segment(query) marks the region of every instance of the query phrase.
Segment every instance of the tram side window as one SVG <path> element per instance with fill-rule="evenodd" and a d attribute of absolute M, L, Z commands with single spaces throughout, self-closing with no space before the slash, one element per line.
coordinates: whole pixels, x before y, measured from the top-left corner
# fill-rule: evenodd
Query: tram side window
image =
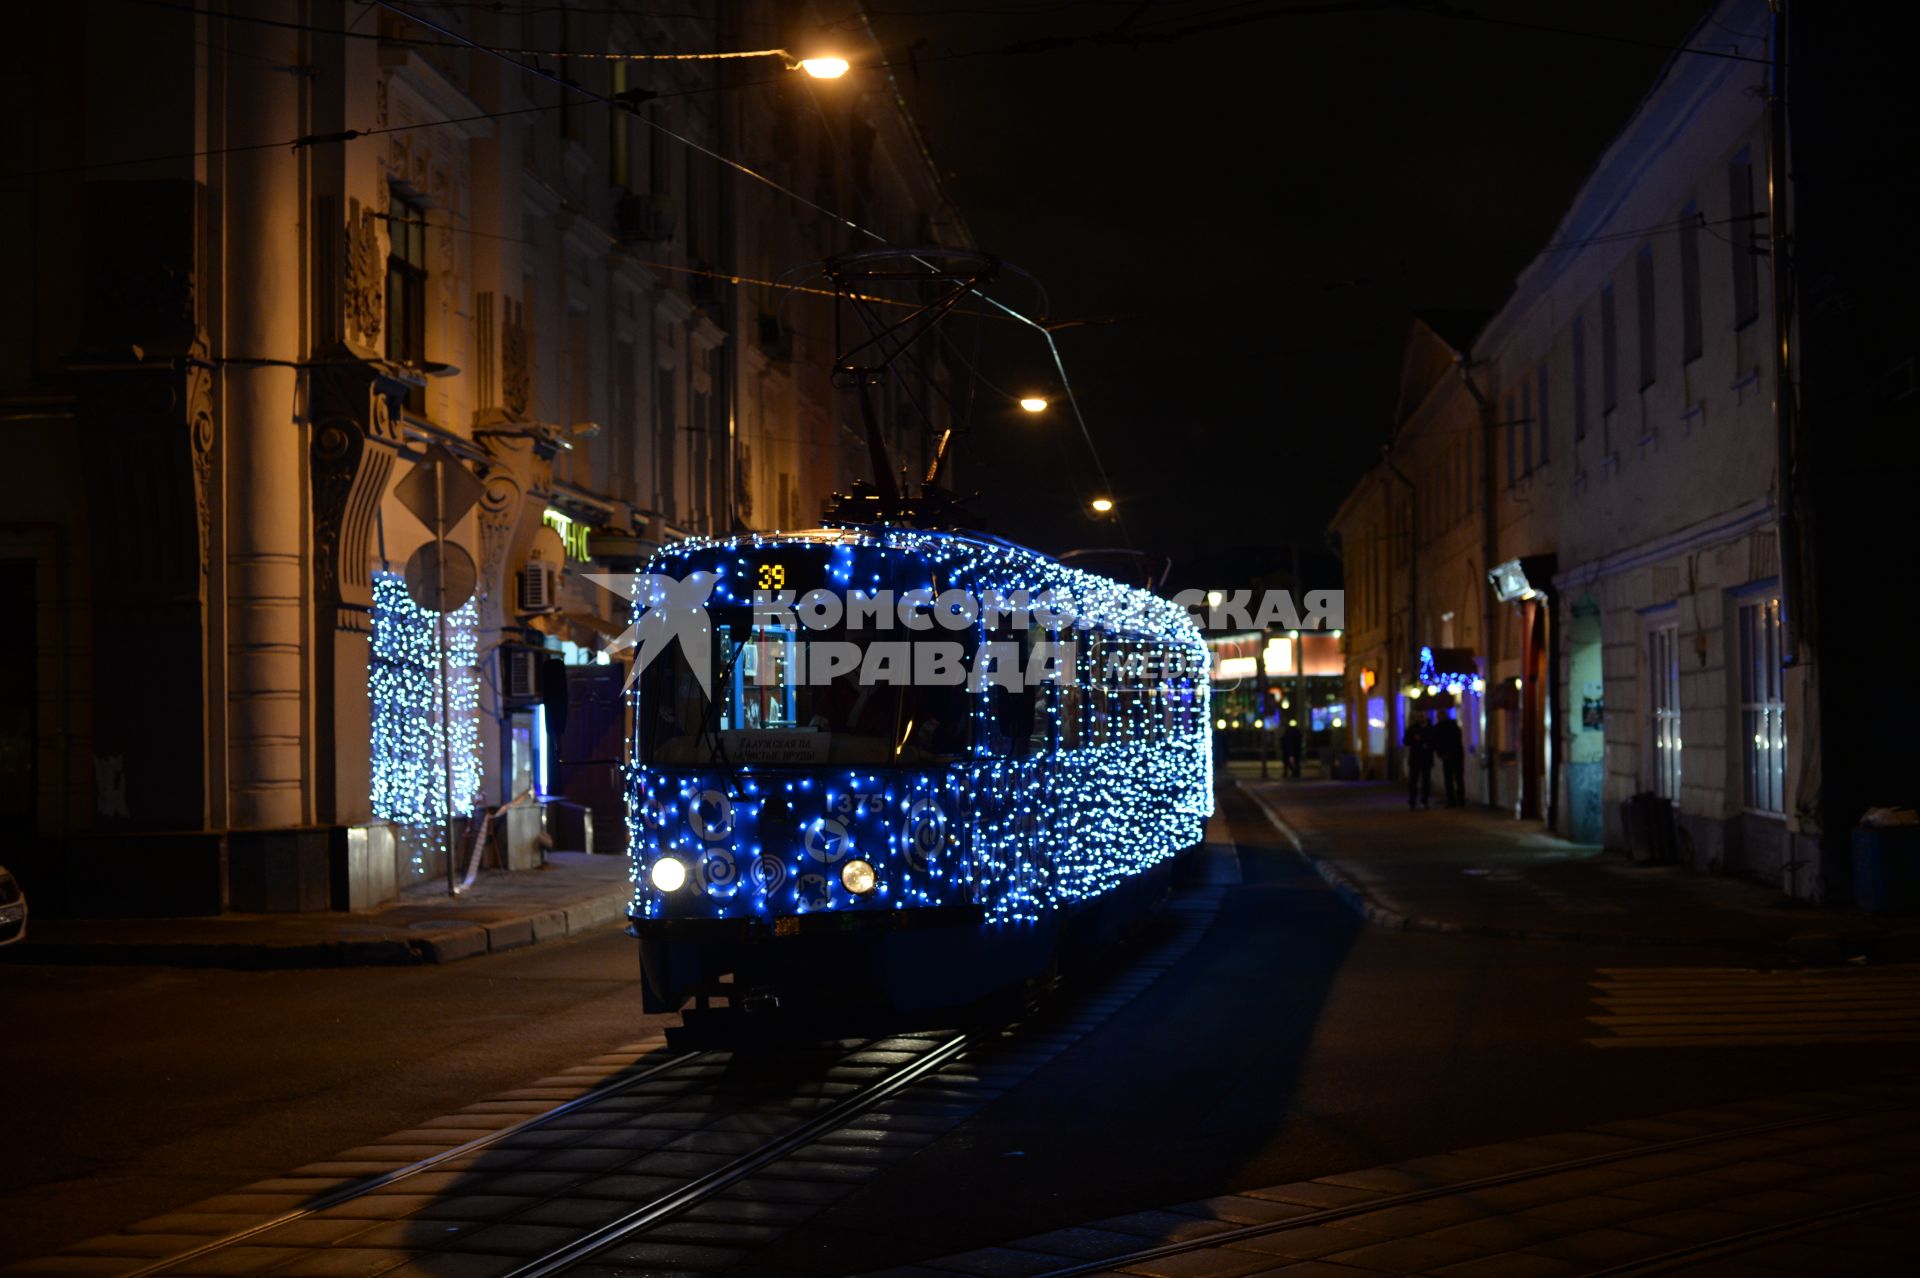
<path fill-rule="evenodd" d="M 1087 744 L 1088 686 L 1091 674 L 1091 662 L 1086 643 L 1082 640 L 1077 646 L 1075 663 L 1059 690 L 1059 748 L 1064 751 L 1078 749 Z"/>
<path fill-rule="evenodd" d="M 1029 753 L 1036 702 L 1035 689 L 1022 685 L 1015 691 L 996 683 L 989 686 L 987 692 L 987 713 L 982 723 L 985 751 L 996 757 L 1020 757 Z M 992 644 L 1016 644 L 1012 655 L 1005 660 L 1009 668 L 998 673 L 1013 673 L 1018 680 L 1025 670 L 1031 645 L 1030 632 L 1022 632 L 1016 636 L 1010 624 L 1004 621 L 985 637 Z"/>
<path fill-rule="evenodd" d="M 1053 680 L 1033 684 L 1032 714 L 1028 728 L 1028 754 L 1045 754 L 1052 748 L 1053 706 L 1060 694 L 1061 685 Z M 1058 642 L 1059 636 L 1048 632 L 1036 623 L 1029 626 L 1025 651 L 1029 661 L 1027 669 L 1031 670 L 1031 654 L 1034 649 L 1051 642 Z"/>

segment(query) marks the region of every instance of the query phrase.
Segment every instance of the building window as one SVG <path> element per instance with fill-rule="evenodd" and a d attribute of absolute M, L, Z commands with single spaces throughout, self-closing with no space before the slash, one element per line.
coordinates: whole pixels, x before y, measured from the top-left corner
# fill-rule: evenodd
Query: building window
<path fill-rule="evenodd" d="M 627 95 L 632 87 L 629 71 L 630 63 L 615 58 L 610 64 L 611 80 L 611 97 L 624 105 L 609 113 L 609 176 L 612 183 L 628 191 L 632 190 L 631 153 L 631 108 L 625 105 Z"/>
<path fill-rule="evenodd" d="M 1656 314 L 1653 252 L 1651 244 L 1643 244 L 1638 252 L 1635 265 L 1639 368 L 1639 387 L 1643 390 L 1655 382 L 1657 374 Z"/>
<path fill-rule="evenodd" d="M 1515 397 L 1510 391 L 1506 398 L 1506 483 L 1509 490 L 1515 485 L 1517 474 L 1516 462 L 1518 441 L 1517 433 L 1520 428 Z"/>
<path fill-rule="evenodd" d="M 1759 310 L 1758 255 L 1754 248 L 1759 229 L 1755 213 L 1754 170 L 1749 148 L 1741 148 L 1729 166 L 1729 239 L 1731 243 L 1735 326 L 1744 326 L 1756 318 Z"/>
<path fill-rule="evenodd" d="M 1650 630 L 1648 641 L 1648 677 L 1650 693 L 1653 776 L 1653 788 L 1656 793 L 1678 803 L 1682 771 L 1682 752 L 1678 631 L 1675 623 Z"/>
<path fill-rule="evenodd" d="M 1515 427 L 1520 433 L 1521 455 L 1521 474 L 1530 476 L 1534 468 L 1533 445 L 1533 423 L 1534 419 L 1531 382 L 1523 376 L 1521 384 L 1521 403 L 1520 414 L 1515 423 Z"/>
<path fill-rule="evenodd" d="M 1600 297 L 1602 401 L 1603 414 L 1613 412 L 1617 406 L 1618 369 L 1617 324 L 1614 287 L 1610 282 L 1602 288 Z"/>
<path fill-rule="evenodd" d="M 1543 362 L 1537 371 L 1538 437 L 1538 463 L 1543 467 L 1548 464 L 1550 456 L 1549 364 Z"/>
<path fill-rule="evenodd" d="M 1584 316 L 1576 314 L 1572 323 L 1571 340 L 1572 344 L 1571 359 L 1574 439 L 1576 443 L 1584 440 L 1586 432 L 1586 370 Z"/>
<path fill-rule="evenodd" d="M 1699 245 L 1699 214 L 1696 202 L 1690 200 L 1683 210 L 1678 234 L 1682 293 L 1683 363 L 1699 358 L 1702 352 L 1702 302 L 1700 288 Z"/>
<path fill-rule="evenodd" d="M 1742 735 L 1745 781 L 1745 806 L 1752 811 L 1782 813 L 1786 754 L 1781 666 L 1782 661 L 1780 601 L 1776 595 L 1739 606 L 1739 623 Z"/>
<path fill-rule="evenodd" d="M 390 242 L 385 297 L 386 357 L 391 361 L 418 369 L 426 362 L 425 343 L 426 284 L 428 276 L 426 246 L 427 219 L 425 205 L 397 193 L 392 194 L 388 222 Z M 424 412 L 424 392 L 417 386 L 409 392 L 407 408 L 417 413 Z"/>

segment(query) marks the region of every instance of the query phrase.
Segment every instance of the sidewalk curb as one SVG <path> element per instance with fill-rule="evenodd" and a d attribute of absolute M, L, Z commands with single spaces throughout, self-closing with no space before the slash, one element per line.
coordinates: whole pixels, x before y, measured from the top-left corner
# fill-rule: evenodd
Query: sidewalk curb
<path fill-rule="evenodd" d="M 629 893 L 624 889 L 584 901 L 484 923 L 468 923 L 404 934 L 405 924 L 393 929 L 395 935 L 362 939 L 276 943 L 269 941 L 30 941 L 0 950 L 0 964 L 86 966 L 162 966 L 248 970 L 277 970 L 440 965 L 581 935 L 625 920 Z"/>
<path fill-rule="evenodd" d="M 1652 936 L 1605 932 L 1544 930 L 1485 925 L 1467 925 L 1406 914 L 1383 905 L 1341 869 L 1336 861 L 1308 852 L 1304 839 L 1262 795 L 1235 777 L 1232 783 L 1256 805 L 1293 849 L 1346 905 L 1370 925 L 1389 930 L 1466 935 L 1513 940 L 1709 948 L 1741 953 L 1770 955 L 1815 964 L 1845 963 L 1850 954 L 1865 954 L 1881 961 L 1910 961 L 1920 957 L 1920 933 L 1894 933 L 1855 938 L 1826 934 L 1808 935 L 1781 941 L 1732 938 Z"/>

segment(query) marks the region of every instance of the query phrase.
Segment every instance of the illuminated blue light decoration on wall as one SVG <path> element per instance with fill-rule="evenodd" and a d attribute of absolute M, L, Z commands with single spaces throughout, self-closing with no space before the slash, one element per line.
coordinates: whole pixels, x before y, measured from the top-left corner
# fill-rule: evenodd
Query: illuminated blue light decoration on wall
<path fill-rule="evenodd" d="M 1028 752 L 992 748 L 993 688 L 956 692 L 972 704 L 972 732 L 959 757 L 910 766 L 768 766 L 718 760 L 678 766 L 634 753 L 626 784 L 635 890 L 635 919 L 770 918 L 807 913 L 974 906 L 989 924 L 1030 923 L 1059 908 L 1099 896 L 1200 841 L 1213 805 L 1208 655 L 1197 626 L 1180 606 L 1009 544 L 965 535 L 883 527 L 684 541 L 657 553 L 643 571 L 681 579 L 698 570 L 718 577 L 708 606 L 718 617 L 747 608 L 775 572 L 789 589 L 803 570 L 836 594 L 906 589 L 1052 599 L 1077 622 L 1051 637 L 1075 644 L 1076 669 L 1064 683 L 1043 685 L 1033 709 L 1035 736 Z M 1173 675 L 1117 684 L 1101 675 L 1111 658 L 1154 660 Z M 665 893 L 651 885 L 652 866 L 668 856 L 687 867 L 686 885 Z M 878 882 L 860 895 L 842 885 L 841 869 L 853 857 L 872 863 Z M 971 630 L 889 631 L 883 638 L 927 637 L 977 643 L 989 637 L 977 620 Z M 646 722 L 648 678 L 637 684 L 636 726 Z M 725 699 L 724 656 L 714 663 L 714 695 Z M 773 803 L 780 819 L 762 822 Z"/>
<path fill-rule="evenodd" d="M 1457 697 L 1468 691 L 1477 694 L 1484 692 L 1484 680 L 1473 667 L 1471 659 L 1453 649 L 1442 649 L 1441 653 L 1450 659 L 1437 658 L 1432 646 L 1422 646 L 1419 653 L 1420 663 L 1418 683 L 1435 696 L 1443 690 Z"/>
<path fill-rule="evenodd" d="M 376 816 L 409 828 L 415 871 L 424 874 L 423 849 L 441 847 L 446 810 L 436 643 L 437 614 L 419 608 L 408 595 L 404 579 L 396 573 L 374 573 L 374 607 L 368 676 L 371 706 L 372 810 Z M 455 815 L 466 813 L 478 799 L 483 774 L 479 746 L 476 604 L 472 599 L 447 616 L 448 701 Z"/>

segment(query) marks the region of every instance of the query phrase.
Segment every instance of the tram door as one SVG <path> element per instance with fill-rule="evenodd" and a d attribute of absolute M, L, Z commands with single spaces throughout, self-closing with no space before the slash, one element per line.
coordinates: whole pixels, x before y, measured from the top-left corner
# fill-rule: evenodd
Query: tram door
<path fill-rule="evenodd" d="M 551 794 L 588 809 L 592 819 L 592 846 L 584 850 L 605 854 L 623 854 L 628 846 L 621 769 L 624 734 L 624 703 L 622 689 L 626 668 L 623 664 L 566 666 L 567 692 L 566 722 L 552 737 Z"/>

